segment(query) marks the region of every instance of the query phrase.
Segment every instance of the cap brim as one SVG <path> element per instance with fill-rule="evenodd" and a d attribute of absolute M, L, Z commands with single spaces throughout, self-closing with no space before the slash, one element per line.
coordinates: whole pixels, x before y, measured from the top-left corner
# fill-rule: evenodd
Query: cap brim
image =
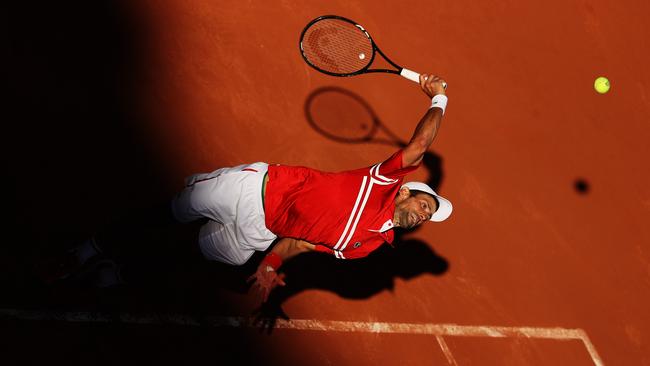
<path fill-rule="evenodd" d="M 453 207 L 450 201 L 438 195 L 435 195 L 436 199 L 438 200 L 439 206 L 435 213 L 434 213 L 430 219 L 430 221 L 437 222 L 441 222 L 447 219 L 452 213 Z"/>

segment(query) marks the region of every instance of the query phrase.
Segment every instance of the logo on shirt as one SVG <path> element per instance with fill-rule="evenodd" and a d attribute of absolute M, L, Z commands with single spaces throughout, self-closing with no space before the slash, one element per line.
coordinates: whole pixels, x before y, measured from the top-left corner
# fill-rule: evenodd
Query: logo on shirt
<path fill-rule="evenodd" d="M 361 242 L 356 242 L 355 244 L 354 242 L 353 248 L 355 248 L 355 249 L 360 247 L 361 246 Z"/>

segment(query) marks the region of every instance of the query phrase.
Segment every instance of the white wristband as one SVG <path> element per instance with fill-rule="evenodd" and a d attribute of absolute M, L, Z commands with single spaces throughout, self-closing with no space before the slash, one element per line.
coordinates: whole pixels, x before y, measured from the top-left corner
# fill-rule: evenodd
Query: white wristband
<path fill-rule="evenodd" d="M 442 110 L 443 116 L 448 102 L 448 97 L 447 99 L 446 95 L 438 94 L 439 95 L 435 95 L 432 99 L 432 103 L 430 108 L 438 108 L 442 109 Z"/>

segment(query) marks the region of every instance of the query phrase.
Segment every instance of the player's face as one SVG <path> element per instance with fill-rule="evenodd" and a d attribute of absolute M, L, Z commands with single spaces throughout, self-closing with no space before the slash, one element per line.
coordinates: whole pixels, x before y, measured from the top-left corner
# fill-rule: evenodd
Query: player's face
<path fill-rule="evenodd" d="M 400 200 L 396 201 L 395 217 L 398 222 L 400 227 L 409 229 L 417 226 L 429 220 L 434 212 L 437 210 L 437 204 L 435 199 L 431 195 L 424 193 L 417 193 L 416 195 Z"/>

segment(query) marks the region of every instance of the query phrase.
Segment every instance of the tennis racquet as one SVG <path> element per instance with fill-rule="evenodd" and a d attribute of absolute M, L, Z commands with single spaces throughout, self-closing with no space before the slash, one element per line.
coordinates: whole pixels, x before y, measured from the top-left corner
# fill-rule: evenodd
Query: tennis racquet
<path fill-rule="evenodd" d="M 414 82 L 419 83 L 420 74 L 411 70 L 401 67 L 388 58 L 378 47 L 369 34 L 362 26 L 351 20 L 336 15 L 325 15 L 312 20 L 303 30 L 300 39 L 300 48 L 302 56 L 308 65 L 321 72 L 333 76 L 346 77 L 368 73 L 386 73 L 397 74 Z M 394 69 L 370 68 L 378 52 Z M 446 83 L 442 86 L 447 87 Z"/>

